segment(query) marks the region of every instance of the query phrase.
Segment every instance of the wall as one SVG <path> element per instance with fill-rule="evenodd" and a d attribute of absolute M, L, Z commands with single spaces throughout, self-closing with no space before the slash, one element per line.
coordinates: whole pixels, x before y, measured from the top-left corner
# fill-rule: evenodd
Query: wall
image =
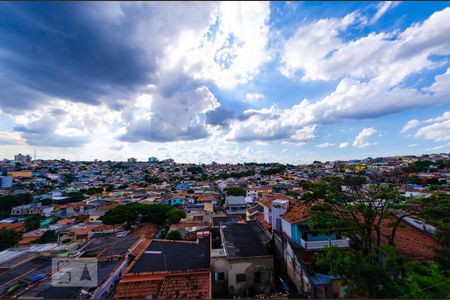
<path fill-rule="evenodd" d="M 292 227 L 294 227 L 295 226 L 283 219 L 281 219 L 282 225 L 282 230 L 289 238 L 293 239 L 292 234 Z"/>
<path fill-rule="evenodd" d="M 264 219 L 267 223 L 271 224 L 270 210 L 269 207 L 265 206 L 264 207 Z"/>
<path fill-rule="evenodd" d="M 330 235 L 329 235 L 322 233 L 318 233 L 318 234 L 313 236 L 310 232 L 309 234 L 308 232 L 306 241 L 328 241 L 329 239 L 334 240 L 336 239 L 336 234 L 334 233 Z"/>
<path fill-rule="evenodd" d="M 213 295 L 224 297 L 227 292 L 230 297 L 235 295 L 244 296 L 250 295 L 251 292 L 256 293 L 262 293 L 270 291 L 273 286 L 273 277 L 274 267 L 273 256 L 269 256 L 237 259 L 228 259 L 224 256 L 217 257 L 212 257 L 211 260 L 213 283 Z M 216 281 L 214 277 L 216 272 L 224 272 L 224 281 Z M 236 274 L 246 274 L 246 282 L 236 282 Z M 254 284 L 255 279 L 254 276 L 255 272 L 261 272 L 260 283 Z"/>
<path fill-rule="evenodd" d="M 273 286 L 273 273 L 274 267 L 273 256 L 267 256 L 265 257 L 244 258 L 233 260 L 228 260 L 228 288 L 230 296 L 238 295 L 241 296 L 245 296 L 249 295 L 249 292 L 260 293 L 269 292 Z M 236 282 L 236 274 L 246 274 L 246 282 Z M 254 275 L 256 271 L 261 273 L 261 278 L 260 283 L 255 283 L 255 279 Z"/>

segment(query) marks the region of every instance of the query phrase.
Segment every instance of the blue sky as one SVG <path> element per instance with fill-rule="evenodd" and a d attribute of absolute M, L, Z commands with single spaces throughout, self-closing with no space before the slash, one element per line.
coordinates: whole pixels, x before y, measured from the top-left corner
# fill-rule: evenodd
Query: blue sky
<path fill-rule="evenodd" d="M 301 163 L 330 160 L 413 154 L 450 152 L 450 4 L 443 2 L 366 2 L 130 3 L 69 2 L 65 3 L 3 3 L 0 7 L 0 158 L 10 158 L 19 152 L 30 154 L 36 150 L 38 158 L 63 158 L 75 160 L 124 160 L 130 156 L 143 160 L 151 156 L 175 159 L 180 162 L 240 162 L 247 161 Z"/>

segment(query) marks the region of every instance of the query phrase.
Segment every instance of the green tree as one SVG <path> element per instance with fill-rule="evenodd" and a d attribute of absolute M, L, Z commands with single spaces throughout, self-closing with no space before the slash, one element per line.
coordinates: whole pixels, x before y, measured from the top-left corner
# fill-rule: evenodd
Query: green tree
<path fill-rule="evenodd" d="M 21 233 L 14 230 L 13 229 L 1 228 L 0 231 L 0 251 L 14 246 L 18 244 L 22 237 Z"/>
<path fill-rule="evenodd" d="M 71 173 L 68 173 L 63 175 L 64 181 L 68 182 L 66 183 L 70 183 L 72 182 L 76 179 L 75 175 Z"/>
<path fill-rule="evenodd" d="M 388 247 L 383 249 L 384 259 L 379 261 L 373 251 L 367 255 L 362 255 L 362 253 L 356 250 L 343 251 L 335 247 L 330 247 L 325 250 L 325 253 L 318 255 L 318 264 L 329 268 L 329 274 L 343 276 L 342 284 L 346 287 L 344 296 L 352 298 L 394 298 L 402 293 L 401 285 L 392 274 L 398 274 L 399 270 L 398 259 L 392 249 Z"/>
<path fill-rule="evenodd" d="M 450 278 L 440 271 L 439 265 L 434 262 L 430 262 L 425 264 L 421 264 L 412 260 L 404 265 L 404 277 L 401 283 L 403 286 L 403 295 L 397 297 L 397 298 L 410 299 L 450 299 Z"/>
<path fill-rule="evenodd" d="M 244 188 L 240 187 L 227 187 L 223 190 L 228 194 L 226 195 L 233 196 L 245 196 L 246 194 L 246 190 Z"/>
<path fill-rule="evenodd" d="M 68 198 L 68 202 L 73 203 L 79 202 L 83 200 L 86 197 L 80 192 L 72 192 L 67 194 Z"/>
<path fill-rule="evenodd" d="M 287 166 L 281 165 L 278 166 L 274 168 L 266 169 L 260 171 L 260 174 L 263 175 L 271 175 L 275 174 L 282 173 L 285 171 L 286 167 Z"/>
<path fill-rule="evenodd" d="M 174 210 L 170 210 L 167 214 L 167 216 L 169 223 L 173 224 L 175 223 L 179 223 L 181 219 L 185 218 L 186 217 L 186 213 L 182 210 L 176 209 L 172 209 Z"/>
<path fill-rule="evenodd" d="M 27 204 L 31 203 L 32 199 L 32 198 L 31 194 L 20 194 L 16 195 L 12 195 L 0 197 L 0 217 L 5 217 L 9 216 L 10 213 L 12 208 L 18 206 Z"/>
<path fill-rule="evenodd" d="M 106 192 L 110 192 L 113 191 L 114 187 L 114 185 L 110 184 L 104 184 L 103 187 Z"/>
<path fill-rule="evenodd" d="M 437 255 L 436 261 L 441 265 L 444 270 L 447 270 L 448 274 L 446 275 L 450 275 L 450 223 L 441 223 L 437 228 L 436 238 L 439 243 L 441 247 L 435 250 Z"/>
<path fill-rule="evenodd" d="M 51 205 L 53 202 L 53 200 L 49 198 L 46 198 L 39 201 L 43 204 L 41 205 Z"/>
<path fill-rule="evenodd" d="M 165 238 L 168 240 L 182 240 L 182 238 L 181 233 L 177 230 L 172 230 L 168 232 Z"/>
<path fill-rule="evenodd" d="M 150 204 L 132 203 L 125 205 L 120 205 L 108 211 L 108 212 L 99 218 L 105 224 L 125 224 L 126 228 L 131 228 L 131 226 L 141 223 L 152 223 L 162 225 L 169 221 L 169 212 L 177 209 L 167 205 L 157 204 Z M 175 212 L 172 218 L 179 217 Z"/>
<path fill-rule="evenodd" d="M 30 215 L 32 216 L 28 216 L 25 220 L 25 230 L 26 232 L 34 230 L 40 227 L 40 223 L 42 218 L 41 215 Z"/>
<path fill-rule="evenodd" d="M 387 225 L 392 228 L 388 238 L 391 245 L 394 245 L 396 230 L 401 224 L 401 220 L 411 214 L 410 207 L 403 202 L 397 188 L 392 184 L 388 183 L 372 184 L 365 187 L 359 179 L 348 179 L 344 181 L 346 189 L 344 191 L 333 188 L 327 187 L 324 202 L 312 207 L 312 212 L 318 216 L 317 221 L 327 225 L 329 231 L 337 227 L 344 227 L 353 240 L 358 241 L 359 246 L 365 256 L 375 250 L 377 258 L 379 257 L 379 250 L 381 242 L 381 228 L 384 220 L 393 217 L 390 211 L 394 210 L 403 211 L 401 215 Z"/>
<path fill-rule="evenodd" d="M 43 235 L 34 241 L 33 242 L 33 243 L 42 244 L 48 243 L 52 243 L 56 242 L 58 237 L 58 233 L 54 230 L 46 230 Z"/>

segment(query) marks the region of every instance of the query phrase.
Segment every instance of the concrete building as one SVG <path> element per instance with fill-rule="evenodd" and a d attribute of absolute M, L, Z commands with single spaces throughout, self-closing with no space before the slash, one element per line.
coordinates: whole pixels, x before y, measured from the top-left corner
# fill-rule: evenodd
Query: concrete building
<path fill-rule="evenodd" d="M 199 234 L 197 241 L 179 241 L 157 240 L 147 240 L 146 244 L 136 249 L 133 254 L 135 258 L 127 267 L 121 279 L 114 295 L 116 299 L 205 299 L 211 299 L 210 243 L 209 232 L 204 235 Z"/>
<path fill-rule="evenodd" d="M 154 157 L 150 157 L 149 159 L 148 157 L 148 162 L 151 163 L 155 163 L 159 162 L 158 158 Z"/>
<path fill-rule="evenodd" d="M 17 162 L 30 163 L 32 159 L 30 155 L 23 155 L 19 153 L 19 154 L 14 156 L 14 160 Z"/>
<path fill-rule="evenodd" d="M 273 257 L 268 250 L 268 245 L 270 241 L 270 235 L 256 222 L 250 222 L 246 223 L 233 223 L 220 227 L 221 248 L 212 249 L 211 260 L 213 275 L 213 289 L 215 297 L 253 296 L 271 291 L 273 287 L 274 267 L 274 262 Z"/>
<path fill-rule="evenodd" d="M 225 206 L 227 215 L 228 214 L 245 214 L 246 212 L 247 204 L 244 196 L 227 196 L 225 200 Z"/>
<path fill-rule="evenodd" d="M 39 202 L 37 203 L 32 203 L 30 204 L 13 207 L 11 210 L 11 216 L 22 216 L 31 215 L 42 214 L 43 210 L 42 204 Z"/>

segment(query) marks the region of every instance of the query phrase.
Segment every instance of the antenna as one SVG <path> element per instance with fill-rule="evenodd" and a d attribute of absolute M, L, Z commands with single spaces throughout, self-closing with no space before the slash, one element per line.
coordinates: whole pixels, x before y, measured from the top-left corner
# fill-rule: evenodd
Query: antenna
<path fill-rule="evenodd" d="M 34 159 L 33 159 L 35 162 L 36 158 L 36 150 L 34 150 Z"/>

